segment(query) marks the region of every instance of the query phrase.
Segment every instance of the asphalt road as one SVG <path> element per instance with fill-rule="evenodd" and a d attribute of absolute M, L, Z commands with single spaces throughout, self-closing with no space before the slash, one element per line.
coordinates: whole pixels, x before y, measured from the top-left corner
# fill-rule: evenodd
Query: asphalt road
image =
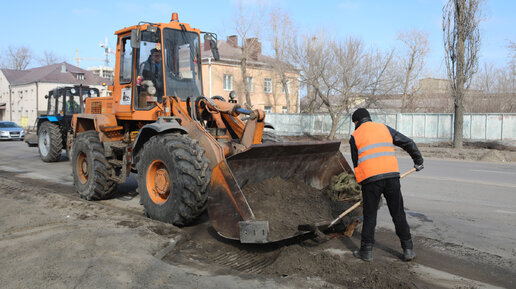
<path fill-rule="evenodd" d="M 409 175 L 401 180 L 405 206 L 410 224 L 414 235 L 423 236 L 475 249 L 479 251 L 510 258 L 516 260 L 516 164 L 496 163 L 427 159 L 424 170 Z M 378 222 L 379 227 L 394 228 L 387 209 L 385 205 L 380 211 Z M 410 158 L 400 158 L 400 171 L 407 171 L 413 166 Z"/>
<path fill-rule="evenodd" d="M 516 164 L 476 162 L 449 160 L 425 159 L 425 170 L 410 175 L 402 180 L 402 190 L 409 221 L 414 235 L 443 241 L 515 260 L 516 254 Z M 48 164 L 40 160 L 37 148 L 29 148 L 24 142 L 4 141 L 0 143 L 0 170 L 16 172 L 21 176 L 34 179 L 41 179 L 63 185 L 72 185 L 70 162 L 66 160 L 64 153 L 60 162 Z M 378 228 L 394 229 L 386 206 L 382 206 L 378 216 Z M 410 169 L 412 165 L 410 158 L 400 158 L 400 168 L 402 172 Z M 134 178 L 129 178 L 128 183 L 118 187 L 123 190 L 132 191 L 136 186 Z M 138 205 L 135 200 L 134 209 L 138 211 Z"/>

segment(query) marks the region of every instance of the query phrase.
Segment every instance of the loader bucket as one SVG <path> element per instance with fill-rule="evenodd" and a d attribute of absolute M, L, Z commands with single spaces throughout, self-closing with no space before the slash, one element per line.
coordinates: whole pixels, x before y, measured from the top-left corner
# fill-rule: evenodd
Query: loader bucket
<path fill-rule="evenodd" d="M 211 186 L 208 201 L 208 212 L 212 226 L 221 236 L 230 239 L 239 240 L 243 243 L 268 243 L 280 241 L 296 236 L 302 232 L 295 233 L 287 238 L 275 236 L 268 228 L 268 220 L 257 220 L 241 188 L 247 184 L 258 183 L 270 178 L 280 177 L 285 180 L 295 177 L 316 189 L 323 189 L 328 185 L 332 176 L 337 175 L 345 171 L 353 173 L 343 156 L 339 151 L 340 141 L 329 141 L 324 142 L 282 143 L 253 145 L 246 151 L 227 158 L 219 163 L 212 171 Z"/>

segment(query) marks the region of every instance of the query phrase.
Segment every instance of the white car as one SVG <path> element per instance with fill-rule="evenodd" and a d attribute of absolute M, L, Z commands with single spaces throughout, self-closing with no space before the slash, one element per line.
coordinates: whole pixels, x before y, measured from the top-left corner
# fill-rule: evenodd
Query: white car
<path fill-rule="evenodd" d="M 25 136 L 25 131 L 19 126 L 15 123 L 10 121 L 0 121 L 0 140 L 23 140 Z"/>

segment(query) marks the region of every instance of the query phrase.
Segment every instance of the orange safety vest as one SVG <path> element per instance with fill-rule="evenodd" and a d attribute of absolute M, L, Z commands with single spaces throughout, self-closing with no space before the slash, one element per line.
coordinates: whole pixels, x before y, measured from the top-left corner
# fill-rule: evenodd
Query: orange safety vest
<path fill-rule="evenodd" d="M 392 137 L 386 125 L 379 123 L 369 122 L 365 122 L 358 127 L 352 134 L 354 138 L 358 153 L 357 152 L 358 158 L 357 166 L 355 169 L 355 176 L 358 183 L 371 177 L 387 173 L 399 172 L 398 163 L 395 153 Z"/>

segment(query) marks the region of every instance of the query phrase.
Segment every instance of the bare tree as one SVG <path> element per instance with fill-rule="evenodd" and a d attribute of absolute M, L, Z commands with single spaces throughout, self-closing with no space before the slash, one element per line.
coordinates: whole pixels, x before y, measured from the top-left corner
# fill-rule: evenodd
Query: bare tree
<path fill-rule="evenodd" d="M 279 9 L 271 11 L 270 19 L 271 27 L 270 41 L 272 45 L 275 61 L 273 65 L 273 69 L 278 76 L 284 92 L 287 110 L 291 108 L 290 97 L 290 91 L 289 86 L 290 82 L 298 80 L 289 79 L 288 73 L 296 69 L 289 63 L 291 54 L 289 53 L 291 45 L 295 38 L 295 31 L 289 17 Z"/>
<path fill-rule="evenodd" d="M 402 67 L 401 71 L 403 74 L 401 81 L 401 87 L 402 100 L 401 111 L 404 112 L 415 109 L 417 104 L 416 102 L 417 90 L 417 82 L 424 68 L 425 58 L 429 51 L 428 34 L 427 32 L 415 30 L 404 32 L 400 32 L 397 39 L 404 43 L 406 49 L 406 53 L 400 56 L 399 60 Z"/>
<path fill-rule="evenodd" d="M 454 110 L 455 114 L 454 123 L 454 148 L 463 148 L 463 129 L 464 101 L 465 90 L 469 87 L 472 77 L 477 70 L 478 64 L 478 53 L 480 46 L 480 39 L 479 26 L 481 10 L 480 9 L 480 0 L 448 0 L 443 9 L 443 36 L 446 59 L 446 66 L 451 85 L 454 101 Z"/>
<path fill-rule="evenodd" d="M 483 113 L 490 112 L 496 113 L 503 112 L 507 113 L 516 111 L 516 48 L 512 42 L 508 46 L 509 51 L 507 64 L 499 67 L 491 63 L 485 63 L 480 67 L 473 80 L 471 86 L 477 91 L 472 91 L 466 94 L 467 101 L 465 107 L 466 111 L 471 112 L 479 112 Z"/>
<path fill-rule="evenodd" d="M 320 84 L 321 75 L 325 72 L 325 67 L 329 65 L 330 59 L 325 57 L 325 53 L 329 53 L 329 41 L 324 38 L 324 31 L 319 31 L 318 33 L 311 35 L 304 35 L 292 42 L 291 49 L 291 56 L 295 64 L 300 70 L 300 80 L 302 85 L 306 88 L 307 93 L 303 101 L 305 105 L 307 113 L 314 113 L 320 108 L 322 104 L 321 100 L 317 96 L 317 90 Z"/>
<path fill-rule="evenodd" d="M 15 70 L 25 70 L 31 62 L 33 58 L 32 52 L 28 47 L 24 46 L 19 46 L 15 47 L 10 45 L 4 50 L 0 65 L 1 67 Z"/>
<path fill-rule="evenodd" d="M 509 41 L 508 50 L 509 48 L 509 55 L 510 59 L 508 65 L 508 71 L 510 82 L 509 81 L 510 91 L 512 93 L 516 93 L 516 43 L 511 41 Z M 514 100 L 513 98 L 513 102 L 514 104 Z"/>
<path fill-rule="evenodd" d="M 362 41 L 354 38 L 348 38 L 343 41 L 328 40 L 322 37 L 326 33 L 320 33 L 318 38 L 306 36 L 296 49 L 298 59 L 296 63 L 301 69 L 301 79 L 305 84 L 321 102 L 331 117 L 332 124 L 328 139 L 334 139 L 343 115 L 350 113 L 351 108 L 360 103 L 367 106 L 377 94 L 384 91 L 389 85 L 384 81 L 387 69 L 393 57 L 393 52 L 383 53 L 376 51 L 367 51 Z"/>
<path fill-rule="evenodd" d="M 50 51 L 45 50 L 42 56 L 37 58 L 38 63 L 41 65 L 49 65 L 59 63 L 64 61 L 64 58 L 62 57 L 57 56 L 56 54 Z"/>
<path fill-rule="evenodd" d="M 237 34 L 241 42 L 241 55 L 240 64 L 242 81 L 242 85 L 245 95 L 246 102 L 248 106 L 252 106 L 250 86 L 248 80 L 249 75 L 247 70 L 249 62 L 260 53 L 261 48 L 261 44 L 257 43 L 260 35 L 261 22 L 264 13 L 264 9 L 261 2 L 259 0 L 253 7 L 249 6 L 244 6 L 242 0 L 238 0 L 238 7 L 234 23 Z"/>
<path fill-rule="evenodd" d="M 477 72 L 472 81 L 471 87 L 484 93 L 492 93 L 496 91 L 496 87 L 497 75 L 499 72 L 497 68 L 491 63 L 484 62 Z"/>

